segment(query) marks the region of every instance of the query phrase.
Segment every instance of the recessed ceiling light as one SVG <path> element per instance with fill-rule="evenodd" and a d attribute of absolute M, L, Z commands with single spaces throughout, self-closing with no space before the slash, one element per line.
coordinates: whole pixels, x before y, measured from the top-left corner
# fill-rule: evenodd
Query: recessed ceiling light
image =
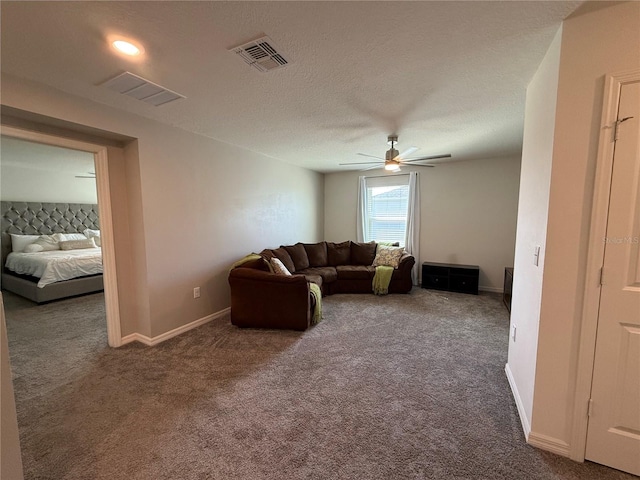
<path fill-rule="evenodd" d="M 116 40 L 112 42 L 113 47 L 122 53 L 131 56 L 135 56 L 139 55 L 144 52 L 142 48 L 128 41 L 122 40 Z"/>

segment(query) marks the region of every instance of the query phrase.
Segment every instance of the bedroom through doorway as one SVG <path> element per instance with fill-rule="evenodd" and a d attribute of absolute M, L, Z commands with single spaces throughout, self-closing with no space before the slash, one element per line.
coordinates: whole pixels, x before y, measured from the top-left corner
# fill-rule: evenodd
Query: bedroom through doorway
<path fill-rule="evenodd" d="M 109 181 L 109 166 L 106 146 L 6 125 L 2 125 L 2 160 L 0 167 L 3 206 L 5 200 L 16 202 L 11 214 L 15 226 L 27 233 L 48 233 L 61 232 L 86 233 L 80 243 L 86 242 L 88 234 L 94 243 L 99 243 L 104 271 L 100 280 L 103 284 L 104 291 L 100 293 L 92 277 L 100 277 L 91 270 L 79 271 L 86 274 L 82 278 L 53 283 L 56 300 L 41 305 L 26 299 L 22 291 L 4 293 L 7 317 L 12 317 L 12 308 L 16 305 L 31 305 L 28 315 L 36 312 L 70 308 L 69 304 L 87 303 L 90 299 L 96 305 L 90 308 L 85 304 L 79 311 L 101 311 L 99 343 L 115 347 L 122 344 Z M 35 208 L 21 220 L 17 211 L 29 207 L 37 207 L 38 202 L 45 207 Z M 3 257 L 11 251 L 11 240 L 7 241 L 8 235 L 3 235 Z M 79 246 L 75 238 L 58 238 L 55 240 L 72 243 L 66 247 L 74 250 Z M 30 221 L 40 232 L 26 232 L 25 225 Z M 42 292 L 27 285 L 27 293 L 35 291 L 42 297 Z M 40 157 L 31 160 L 25 159 L 26 155 L 37 156 L 34 152 L 40 153 Z M 0 285 L 4 292 L 10 282 L 4 281 Z M 79 286 L 73 283 L 84 283 L 88 278 L 90 286 Z M 86 292 L 99 292 L 88 295 L 75 296 Z M 45 293 L 44 299 L 49 301 L 51 293 Z M 42 225 L 47 225 L 54 231 L 49 231 Z M 79 330 L 71 334 L 78 338 Z M 23 309 L 21 315 L 28 314 Z"/>
<path fill-rule="evenodd" d="M 94 153 L 39 143 L 4 135 L 0 139 L 1 156 L 0 169 L 0 199 L 2 203 L 2 286 L 12 356 L 20 362 L 37 359 L 38 368 L 55 365 L 58 372 L 49 372 L 54 376 L 64 376 L 73 370 L 74 363 L 87 360 L 96 347 L 108 347 L 107 324 L 103 288 L 99 213 Z M 51 257 L 51 264 L 43 263 Z M 58 289 L 50 293 L 51 286 Z M 47 237 L 37 237 L 41 233 Z"/>

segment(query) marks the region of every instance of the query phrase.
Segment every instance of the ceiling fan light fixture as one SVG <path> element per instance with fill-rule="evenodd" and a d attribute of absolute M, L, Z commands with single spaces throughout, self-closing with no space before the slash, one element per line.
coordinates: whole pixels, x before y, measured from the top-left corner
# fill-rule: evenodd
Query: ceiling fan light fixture
<path fill-rule="evenodd" d="M 398 162 L 396 161 L 387 161 L 389 162 L 385 162 L 385 164 L 384 169 L 391 172 L 396 172 L 400 171 L 400 166 Z"/>

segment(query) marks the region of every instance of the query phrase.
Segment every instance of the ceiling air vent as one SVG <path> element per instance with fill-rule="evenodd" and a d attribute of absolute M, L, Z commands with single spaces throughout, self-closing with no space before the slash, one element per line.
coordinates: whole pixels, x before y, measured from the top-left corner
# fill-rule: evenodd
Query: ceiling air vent
<path fill-rule="evenodd" d="M 265 36 L 245 44 L 229 49 L 233 52 L 237 54 L 248 64 L 254 67 L 260 71 L 265 72 L 286 66 L 289 62 L 277 50 L 273 42 L 270 38 Z"/>
<path fill-rule="evenodd" d="M 125 72 L 105 82 L 101 85 L 106 87 L 118 93 L 123 94 L 150 104 L 156 106 L 160 106 L 175 100 L 181 99 L 186 97 L 129 72 Z"/>

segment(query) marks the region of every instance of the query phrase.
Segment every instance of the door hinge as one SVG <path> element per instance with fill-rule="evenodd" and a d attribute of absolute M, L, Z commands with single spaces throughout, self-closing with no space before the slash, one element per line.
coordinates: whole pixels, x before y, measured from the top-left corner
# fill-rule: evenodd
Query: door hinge
<path fill-rule="evenodd" d="M 630 116 L 618 120 L 615 122 L 614 131 L 614 142 L 618 140 L 619 138 L 619 125 L 633 118 L 635 118 Z"/>
<path fill-rule="evenodd" d="M 588 401 L 587 414 L 588 418 L 589 417 L 592 415 L 593 407 L 593 401 L 594 400 L 590 399 Z"/>
<path fill-rule="evenodd" d="M 605 271 L 604 267 L 601 267 L 600 272 L 600 285 L 604 285 L 605 283 L 605 276 L 604 271 Z"/>

